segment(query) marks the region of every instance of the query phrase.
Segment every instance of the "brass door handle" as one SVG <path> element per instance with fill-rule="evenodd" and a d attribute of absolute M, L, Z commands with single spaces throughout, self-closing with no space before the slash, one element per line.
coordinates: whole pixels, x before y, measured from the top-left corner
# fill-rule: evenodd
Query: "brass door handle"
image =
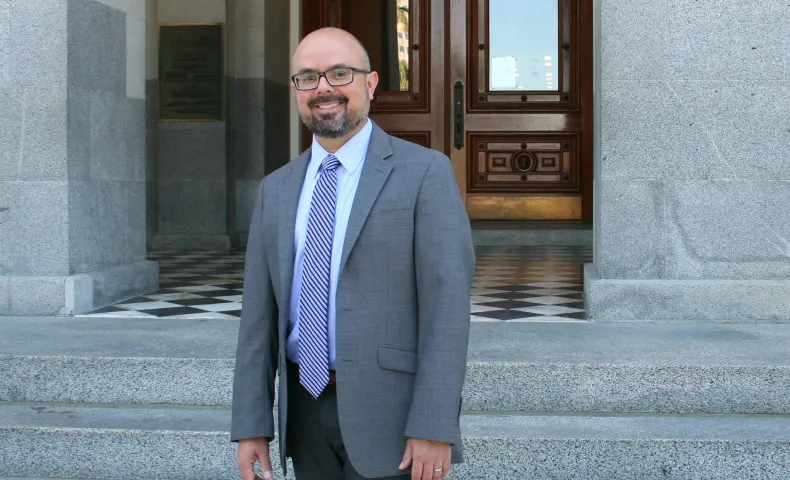
<path fill-rule="evenodd" d="M 454 86 L 454 97 L 453 101 L 454 109 L 454 145 L 456 149 L 462 149 L 464 145 L 464 107 L 463 103 L 464 95 L 464 87 L 462 81 L 457 81 Z"/>

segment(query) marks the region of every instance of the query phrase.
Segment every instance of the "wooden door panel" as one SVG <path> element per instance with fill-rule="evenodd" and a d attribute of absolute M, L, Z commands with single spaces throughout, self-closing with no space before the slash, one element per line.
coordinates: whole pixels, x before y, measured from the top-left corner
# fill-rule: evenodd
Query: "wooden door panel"
<path fill-rule="evenodd" d="M 484 196 L 470 195 L 466 201 L 467 212 L 472 219 L 522 220 L 526 219 L 533 220 L 577 220 L 582 217 L 582 197 L 571 196 L 507 195 L 488 195 Z M 492 216 L 491 212 L 496 212 L 496 216 Z"/>
<path fill-rule="evenodd" d="M 512 130 L 523 131 L 581 131 L 583 127 L 582 118 L 578 115 L 552 114 L 531 114 L 527 115 L 521 114 L 504 113 L 478 114 L 467 116 L 465 122 L 465 130 L 494 132 L 503 130 L 503 125 Z"/>
<path fill-rule="evenodd" d="M 512 132 L 481 133 L 468 131 L 467 138 L 473 158 L 468 164 L 468 193 L 474 193 L 559 194 L 580 194 L 580 170 L 578 162 L 579 142 L 579 135 L 571 133 L 556 134 Z"/>
<path fill-rule="evenodd" d="M 375 114 L 371 113 L 371 118 L 381 125 L 386 124 L 388 128 L 394 131 L 404 131 L 419 130 L 423 131 L 432 129 L 433 120 L 429 115 L 423 114 L 395 114 L 391 113 L 381 114 Z"/>
<path fill-rule="evenodd" d="M 388 133 L 394 136 L 417 144 L 431 149 L 431 141 L 430 139 L 431 135 L 431 131 L 425 131 L 421 132 L 417 131 L 412 131 L 408 132 L 402 131 L 389 131 Z"/>

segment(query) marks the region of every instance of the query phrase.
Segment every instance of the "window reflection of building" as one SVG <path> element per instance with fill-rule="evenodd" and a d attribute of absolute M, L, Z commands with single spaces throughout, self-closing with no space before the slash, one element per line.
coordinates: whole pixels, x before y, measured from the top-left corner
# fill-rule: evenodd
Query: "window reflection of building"
<path fill-rule="evenodd" d="M 409 90 L 409 51 L 410 47 L 409 40 L 409 0 L 397 0 L 396 9 L 397 7 L 397 38 L 399 83 L 401 91 Z"/>
<path fill-rule="evenodd" d="M 561 22 L 559 4 L 556 0 L 489 0 L 488 5 L 489 45 L 489 81 L 492 89 L 500 91 L 518 90 L 535 91 L 558 91 L 559 79 L 559 26 Z M 517 60 L 515 66 L 509 59 L 513 57 Z"/>
<path fill-rule="evenodd" d="M 490 90 L 512 90 L 517 88 L 517 76 L 516 59 L 512 56 L 494 57 L 491 60 L 490 72 L 491 76 L 490 81 Z"/>

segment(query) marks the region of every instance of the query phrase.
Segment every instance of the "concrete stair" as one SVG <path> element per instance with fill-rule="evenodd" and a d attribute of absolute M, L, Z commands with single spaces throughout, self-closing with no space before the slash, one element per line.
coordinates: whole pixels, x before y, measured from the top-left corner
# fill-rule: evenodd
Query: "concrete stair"
<path fill-rule="evenodd" d="M 543 246 L 547 245 L 560 246 L 576 246 L 592 248 L 593 244 L 593 234 L 592 225 L 577 221 L 546 221 L 542 220 L 532 221 L 498 220 L 477 220 L 472 222 L 472 231 L 473 241 L 476 246 Z"/>
<path fill-rule="evenodd" d="M 595 323 L 473 323 L 462 423 L 467 463 L 455 467 L 450 479 L 790 479 L 790 325 L 747 324 Z M 141 320 L 81 318 L 0 318 L 0 477 L 92 479 L 237 479 L 234 445 L 228 442 L 230 387 L 237 322 L 224 320 Z"/>

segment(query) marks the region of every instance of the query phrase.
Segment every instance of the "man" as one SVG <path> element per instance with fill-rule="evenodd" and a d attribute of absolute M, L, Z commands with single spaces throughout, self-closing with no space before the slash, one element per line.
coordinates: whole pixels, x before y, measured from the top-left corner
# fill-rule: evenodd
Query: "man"
<path fill-rule="evenodd" d="M 372 478 L 438 479 L 446 476 L 453 462 L 462 462 L 459 420 L 471 315 L 469 297 L 475 262 L 470 226 L 448 158 L 438 152 L 387 135 L 367 117 L 378 79 L 360 42 L 340 29 L 321 29 L 305 37 L 294 55 L 292 85 L 301 118 L 314 135 L 311 149 L 262 180 L 254 210 L 246 258 L 244 294 L 234 380 L 231 440 L 239 442 L 238 465 L 244 480 L 255 480 L 253 466 L 258 460 L 266 478 L 272 477 L 268 443 L 275 435 L 273 416 L 275 372 L 279 369 L 278 431 L 283 472 L 286 455 L 292 458 L 297 480 L 342 480 Z"/>

